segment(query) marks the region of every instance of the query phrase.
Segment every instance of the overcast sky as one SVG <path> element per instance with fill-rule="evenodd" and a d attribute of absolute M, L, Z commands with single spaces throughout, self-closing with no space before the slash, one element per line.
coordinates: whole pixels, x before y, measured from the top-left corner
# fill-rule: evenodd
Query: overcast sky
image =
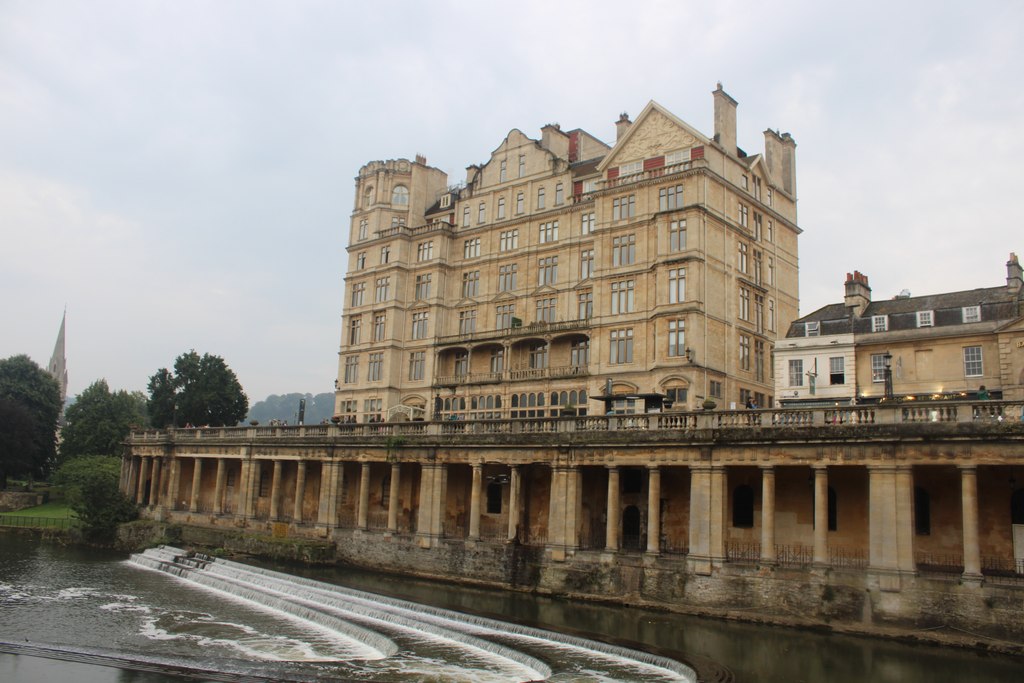
<path fill-rule="evenodd" d="M 113 389 L 145 389 L 149 376 L 189 349 L 223 356 L 254 403 L 272 393 L 332 391 L 337 369 L 346 239 L 356 172 L 368 160 L 424 155 L 457 183 L 467 165 L 484 161 L 512 127 L 536 138 L 546 122 L 585 130 L 610 143 L 620 111 L 635 117 L 652 98 L 707 135 L 713 134 L 711 91 L 718 80 L 738 103 L 739 145 L 749 153 L 762 152 L 765 128 L 791 132 L 797 142 L 802 314 L 841 299 L 845 273 L 857 269 L 869 276 L 875 299 L 889 298 L 905 288 L 917 295 L 1003 284 L 1008 253 L 1024 251 L 1024 231 L 1016 194 L 1024 189 L 1024 2 L 771 2 L 492 2 L 137 1 L 0 0 L 0 359 L 23 352 L 45 366 L 66 305 L 70 395 L 104 377 Z"/>

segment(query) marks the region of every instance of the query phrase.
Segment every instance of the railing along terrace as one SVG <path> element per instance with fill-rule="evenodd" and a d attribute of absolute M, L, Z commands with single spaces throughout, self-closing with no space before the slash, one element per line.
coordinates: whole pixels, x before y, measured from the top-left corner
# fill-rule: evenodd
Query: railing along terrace
<path fill-rule="evenodd" d="M 693 168 L 693 160 L 660 167 L 623 176 L 598 181 L 598 189 L 609 189 L 639 182 L 646 180 L 654 179 L 680 172 L 684 172 Z"/>
<path fill-rule="evenodd" d="M 182 428 L 163 430 L 133 430 L 129 438 L 132 443 L 167 440 L 177 441 L 218 439 L 319 438 L 516 434 L 631 431 L 660 431 L 695 432 L 701 430 L 756 430 L 762 436 L 776 430 L 810 428 L 869 428 L 884 425 L 914 425 L 971 423 L 1009 426 L 1023 424 L 1024 401 L 967 401 L 876 404 L 844 407 L 789 408 L 752 410 L 714 410 L 691 412 L 674 411 L 649 413 L 478 420 L 447 413 L 432 421 L 368 422 L 343 422 L 335 424 Z"/>

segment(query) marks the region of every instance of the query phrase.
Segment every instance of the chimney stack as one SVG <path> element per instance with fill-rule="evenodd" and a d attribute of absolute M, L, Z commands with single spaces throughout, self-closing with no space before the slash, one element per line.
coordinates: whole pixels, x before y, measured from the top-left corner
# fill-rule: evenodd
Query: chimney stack
<path fill-rule="evenodd" d="M 1011 253 L 1008 261 L 1006 265 L 1007 271 L 1006 284 L 1008 289 L 1012 292 L 1020 292 L 1024 281 L 1024 271 L 1021 266 L 1015 253 Z"/>
<path fill-rule="evenodd" d="M 721 83 L 719 82 L 716 89 L 713 93 L 714 101 L 714 139 L 723 146 L 728 155 L 737 156 L 737 131 L 736 116 L 737 102 L 724 91 Z"/>
<path fill-rule="evenodd" d="M 626 112 L 622 112 L 616 124 L 616 143 L 624 136 L 631 126 L 632 124 L 627 113 Z"/>
<path fill-rule="evenodd" d="M 796 145 L 795 141 L 789 133 L 781 133 L 769 129 L 764 132 L 765 142 L 765 160 L 774 181 L 780 184 L 783 190 L 795 198 L 796 190 L 795 152 Z"/>
<path fill-rule="evenodd" d="M 847 273 L 846 277 L 844 305 L 849 309 L 853 309 L 853 315 L 858 317 L 862 315 L 864 311 L 871 302 L 871 289 L 868 283 L 868 277 L 855 270 L 853 274 Z"/>

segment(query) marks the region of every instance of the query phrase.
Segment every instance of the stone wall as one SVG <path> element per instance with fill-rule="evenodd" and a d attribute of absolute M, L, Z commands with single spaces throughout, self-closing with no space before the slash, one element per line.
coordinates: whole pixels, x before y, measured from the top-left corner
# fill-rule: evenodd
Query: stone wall
<path fill-rule="evenodd" d="M 14 511 L 36 506 L 41 505 L 48 500 L 48 493 L 20 492 L 4 491 L 0 493 L 0 513 Z"/>

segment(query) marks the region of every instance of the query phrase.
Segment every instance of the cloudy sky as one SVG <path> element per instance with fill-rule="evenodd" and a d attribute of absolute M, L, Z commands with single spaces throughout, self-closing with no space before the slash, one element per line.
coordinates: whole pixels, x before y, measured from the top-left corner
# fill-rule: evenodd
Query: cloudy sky
<path fill-rule="evenodd" d="M 916 295 L 1003 284 L 1008 253 L 1024 251 L 1024 229 L 1014 198 L 1024 185 L 1024 2 L 826 2 L 522 1 L 511 3 L 444 0 L 425 2 L 0 0 L 0 358 L 24 352 L 45 366 L 66 306 L 71 395 L 104 377 L 113 389 L 144 389 L 150 375 L 189 348 L 224 356 L 253 402 L 273 393 L 331 391 L 336 374 L 347 229 L 356 172 L 368 160 L 424 155 L 458 182 L 467 165 L 485 160 L 513 126 L 536 138 L 549 121 L 614 141 L 614 122 L 622 110 L 635 116 L 652 98 L 706 134 L 713 133 L 711 92 L 718 80 L 739 103 L 739 144 L 750 153 L 761 152 L 766 127 L 791 132 L 797 142 L 802 314 L 841 298 L 844 273 L 857 269 L 869 275 L 875 298 L 889 298 L 906 287 Z"/>

